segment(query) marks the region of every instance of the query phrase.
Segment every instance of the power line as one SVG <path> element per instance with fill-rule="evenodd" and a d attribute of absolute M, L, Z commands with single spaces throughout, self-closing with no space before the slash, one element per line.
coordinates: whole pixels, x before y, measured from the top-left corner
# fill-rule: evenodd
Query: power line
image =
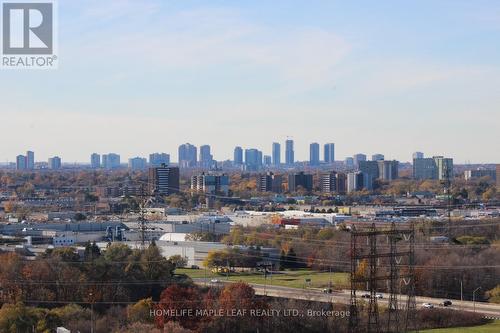
<path fill-rule="evenodd" d="M 279 234 L 260 232 L 250 232 L 247 237 L 252 237 L 254 236 L 261 240 L 272 241 L 276 241 L 277 239 L 281 241 L 295 240 L 305 242 L 319 243 L 324 244 L 328 244 L 329 247 L 333 246 L 333 247 L 342 245 L 346 247 L 349 247 L 349 242 L 344 241 L 340 241 L 332 239 L 328 240 L 315 239 L 299 237 L 290 236 L 286 234 Z M 421 246 L 427 248 L 432 248 L 436 249 L 440 248 L 459 247 L 471 247 L 476 248 L 483 247 L 488 248 L 491 246 L 487 244 L 452 244 L 452 245 L 445 243 L 441 244 L 437 243 L 415 243 L 416 247 Z M 490 226 L 499 226 L 500 228 L 500 223 L 496 223 L 494 224 L 490 224 Z M 466 226 L 468 227 L 472 227 L 474 226 Z M 231 237 L 231 234 L 227 235 Z M 280 239 L 281 236 L 284 239 Z M 474 227 L 478 227 L 477 225 Z"/>
<path fill-rule="evenodd" d="M 500 265 L 489 265 L 485 264 L 485 265 L 430 265 L 414 265 L 415 268 L 422 269 L 435 269 L 452 270 L 469 269 L 492 268 L 500 268 Z M 312 260 L 316 261 L 319 264 L 344 264 L 347 266 L 351 262 L 347 260 L 317 259 L 309 257 L 296 256 L 292 258 L 303 260 L 297 263 L 306 263 Z M 296 260 L 284 259 L 280 257 L 270 257 L 257 254 L 249 254 L 239 252 L 241 253 L 228 253 L 231 255 L 256 259 L 274 259 L 281 262 L 296 263 L 298 262 Z M 104 264 L 114 264 L 125 265 L 138 264 L 161 263 L 168 262 L 167 258 L 162 260 L 157 260 L 143 261 L 139 260 L 123 261 L 105 261 Z M 54 263 L 59 263 L 71 265 L 84 265 L 93 266 L 98 265 L 98 263 L 83 261 L 57 261 Z M 17 261 L 29 263 L 33 263 L 34 260 L 24 259 L 18 259 Z M 398 267 L 409 267 L 405 264 L 397 264 Z M 390 267 L 390 265 L 385 265 L 377 265 L 380 267 Z M 44 258 L 42 259 L 34 259 L 37 260 L 48 260 Z M 51 265 L 50 259 L 46 262 Z"/>

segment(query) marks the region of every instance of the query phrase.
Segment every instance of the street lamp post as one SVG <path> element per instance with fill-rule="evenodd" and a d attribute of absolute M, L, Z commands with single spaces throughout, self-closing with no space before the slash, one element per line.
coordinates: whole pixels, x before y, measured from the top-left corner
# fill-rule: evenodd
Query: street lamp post
<path fill-rule="evenodd" d="M 461 278 L 460 283 L 461 297 L 461 302 L 463 302 L 463 281 Z"/>
<path fill-rule="evenodd" d="M 263 266 L 264 268 L 264 295 L 267 296 L 267 266 Z"/>
<path fill-rule="evenodd" d="M 475 294 L 479 289 L 480 291 L 481 287 L 476 288 L 473 292 L 473 311 L 476 312 L 475 305 Z"/>
<path fill-rule="evenodd" d="M 329 288 L 332 288 L 332 268 L 333 267 L 329 266 L 329 272 L 330 270 L 329 279 L 330 279 L 329 282 Z"/>
<path fill-rule="evenodd" d="M 463 278 L 462 278 L 458 279 L 458 280 L 460 283 L 460 301 L 463 302 Z M 460 304 L 460 307 L 464 306 L 462 305 L 464 304 Z M 455 277 L 455 281 L 457 281 L 457 277 L 456 279 Z"/>

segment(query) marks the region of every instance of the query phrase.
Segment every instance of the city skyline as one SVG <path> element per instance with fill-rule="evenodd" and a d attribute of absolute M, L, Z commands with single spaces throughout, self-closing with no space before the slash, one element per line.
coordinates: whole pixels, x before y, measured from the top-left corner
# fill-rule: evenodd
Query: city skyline
<path fill-rule="evenodd" d="M 235 146 L 232 154 L 229 158 L 223 159 L 217 159 L 211 152 L 212 146 L 208 144 L 204 144 L 199 146 L 188 143 L 180 144 L 177 148 L 178 154 L 176 155 L 166 152 L 142 152 L 139 154 L 130 156 L 121 154 L 120 152 L 111 152 L 107 153 L 95 152 L 90 153 L 85 161 L 67 161 L 60 153 L 58 157 L 53 154 L 46 158 L 41 158 L 31 150 L 27 150 L 25 155 L 16 155 L 13 161 L 8 161 L 9 164 L 19 164 L 19 158 L 23 159 L 27 169 L 33 169 L 34 163 L 46 163 L 51 164 L 50 159 L 57 158 L 60 164 L 65 164 L 69 165 L 74 164 L 89 165 L 94 168 L 98 167 L 111 168 L 107 166 L 109 157 L 114 160 L 112 168 L 122 165 L 130 164 L 132 160 L 144 160 L 145 163 L 150 165 L 171 164 L 171 163 L 187 167 L 201 167 L 209 169 L 215 166 L 214 162 L 221 162 L 230 161 L 237 165 L 246 164 L 245 154 L 254 152 L 259 154 L 262 165 L 274 166 L 278 165 L 285 166 L 289 166 L 299 163 L 306 163 L 312 166 L 319 166 L 320 163 L 330 164 L 336 162 L 348 163 L 347 160 L 352 160 L 355 167 L 359 158 L 365 162 L 367 159 L 367 155 L 363 153 L 356 153 L 350 156 L 341 157 L 326 161 L 332 153 L 336 156 L 335 143 L 324 143 L 325 150 L 321 151 L 319 143 L 315 142 L 310 143 L 308 149 L 309 156 L 304 159 L 296 159 L 291 163 L 286 163 L 287 152 L 279 150 L 279 143 L 273 141 L 272 146 L 272 152 L 268 153 L 258 148 Z M 408 163 L 412 164 L 415 158 L 423 158 L 424 154 L 426 158 L 439 156 L 444 154 L 425 154 L 421 152 L 409 153 L 410 159 L 406 161 L 393 158 L 386 158 L 383 154 L 375 153 L 372 156 L 372 161 L 379 160 L 397 160 L 403 163 Z M 288 139 L 286 141 L 291 143 L 290 152 L 292 156 L 296 154 L 294 140 Z M 281 163 L 276 164 L 274 160 L 276 156 L 281 159 Z M 484 163 L 462 163 L 465 164 L 497 164 L 492 162 Z M 28 166 L 29 155 L 32 161 Z M 6 165 L 6 162 L 0 162 L 0 165 Z M 311 160 L 314 153 L 315 161 Z M 278 145 L 278 150 L 274 150 L 276 145 Z M 268 163 L 264 162 L 267 157 Z"/>
<path fill-rule="evenodd" d="M 279 1 L 271 5 L 266 2 L 208 4 L 199 1 L 167 2 L 157 0 L 135 1 L 94 0 L 90 2 L 59 2 L 59 69 L 51 71 L 3 71 L 0 87 L 3 91 L 1 114 L 10 123 L 2 130 L 3 138 L 15 138 L 0 149 L 0 161 L 12 161 L 18 151 L 35 150 L 43 160 L 55 154 L 64 155 L 66 161 L 86 161 L 88 153 L 96 151 L 116 151 L 125 156 L 136 156 L 145 151 L 167 151 L 175 158 L 177 145 L 188 141 L 199 146 L 208 142 L 214 147 L 214 159 L 230 159 L 235 145 L 251 146 L 270 154 L 269 142 L 292 137 L 295 141 L 296 160 L 308 160 L 308 145 L 313 142 L 337 142 L 337 156 L 351 156 L 354 152 L 383 153 L 402 161 L 409 160 L 406 151 L 426 151 L 430 155 L 451 155 L 459 162 L 500 163 L 500 151 L 483 148 L 499 141 L 500 31 L 500 3 L 488 1 L 471 3 L 467 1 L 362 3 L 320 1 L 295 3 Z"/>

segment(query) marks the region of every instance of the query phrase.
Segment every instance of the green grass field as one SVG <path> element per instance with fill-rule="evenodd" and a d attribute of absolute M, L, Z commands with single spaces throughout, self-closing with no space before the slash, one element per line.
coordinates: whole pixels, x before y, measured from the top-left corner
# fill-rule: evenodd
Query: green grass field
<path fill-rule="evenodd" d="M 434 329 L 430 330 L 420 331 L 420 333 L 495 333 L 500 332 L 500 321 L 494 321 L 494 322 L 479 326 L 469 327 L 454 328 L 440 329 Z"/>
<path fill-rule="evenodd" d="M 348 286 L 349 278 L 348 273 L 338 273 L 318 272 L 307 270 L 298 270 L 294 271 L 287 271 L 282 274 L 268 274 L 267 280 L 261 272 L 252 273 L 248 272 L 242 273 L 232 273 L 228 276 L 230 281 L 243 281 L 248 283 L 273 285 L 297 288 L 302 288 L 306 287 L 311 288 L 319 288 L 328 287 L 331 278 L 334 288 L 340 289 Z M 200 269 L 176 269 L 176 274 L 184 274 L 192 278 L 205 278 L 205 276 L 209 279 L 216 278 L 220 280 L 226 280 L 226 274 L 213 274 L 210 270 Z M 306 279 L 311 279 L 310 283 L 305 282 Z"/>

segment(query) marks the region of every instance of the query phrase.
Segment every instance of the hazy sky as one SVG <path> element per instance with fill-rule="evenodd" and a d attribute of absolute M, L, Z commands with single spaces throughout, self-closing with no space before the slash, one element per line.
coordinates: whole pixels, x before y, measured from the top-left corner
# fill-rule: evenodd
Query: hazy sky
<path fill-rule="evenodd" d="M 147 156 L 150 152 L 165 151 L 177 161 L 177 148 L 180 143 L 211 144 L 215 159 L 231 159 L 234 145 L 259 148 L 270 155 L 272 141 L 283 142 L 289 136 L 295 140 L 297 159 L 308 159 L 310 142 L 335 142 L 337 160 L 356 153 L 384 153 L 386 157 L 409 161 L 414 150 L 455 157 L 455 163 L 500 161 L 500 1 L 421 1 L 272 1 L 60 0 L 59 5 L 59 69 L 54 71 L 0 71 L 1 161 L 13 161 L 16 155 L 30 149 L 36 152 L 37 161 L 52 155 L 63 156 L 63 162 L 88 161 L 91 152 L 118 152 L 125 159 L 132 156 Z"/>

